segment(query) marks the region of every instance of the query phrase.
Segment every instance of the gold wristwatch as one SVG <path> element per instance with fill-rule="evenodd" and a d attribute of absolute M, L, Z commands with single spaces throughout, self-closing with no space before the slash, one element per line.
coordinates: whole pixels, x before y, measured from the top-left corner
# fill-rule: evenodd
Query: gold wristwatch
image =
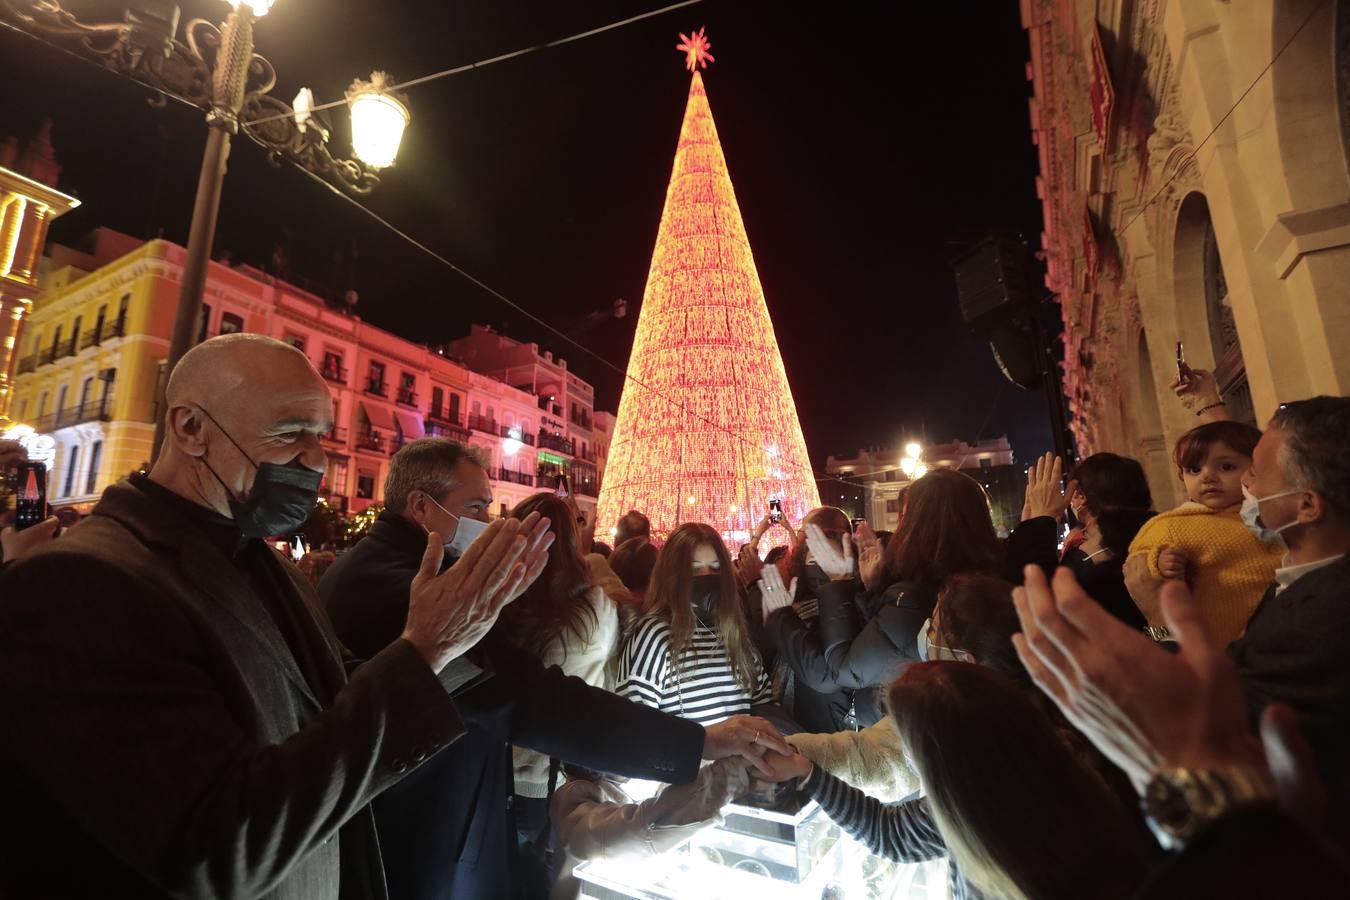
<path fill-rule="evenodd" d="M 1207 826 L 1224 816 L 1243 808 L 1273 803 L 1276 797 L 1269 774 L 1259 767 L 1235 765 L 1211 769 L 1167 768 L 1156 773 L 1147 786 L 1144 798 L 1144 808 L 1150 824 L 1158 838 L 1169 848 L 1181 847 Z"/>

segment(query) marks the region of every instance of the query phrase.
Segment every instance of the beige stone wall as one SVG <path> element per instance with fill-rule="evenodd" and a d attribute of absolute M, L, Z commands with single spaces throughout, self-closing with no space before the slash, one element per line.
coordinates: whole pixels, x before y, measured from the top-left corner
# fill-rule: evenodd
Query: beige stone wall
<path fill-rule="evenodd" d="M 1066 384 L 1082 453 L 1110 450 L 1138 457 L 1146 466 L 1160 507 L 1182 499 L 1168 459 L 1174 440 L 1195 422 L 1167 390 L 1175 371 L 1174 344 L 1182 340 L 1191 366 L 1215 367 L 1207 308 L 1203 251 L 1205 221 L 1212 222 L 1257 420 L 1266 420 L 1279 402 L 1322 393 L 1345 394 L 1350 379 L 1350 188 L 1337 95 L 1336 15 L 1350 16 L 1350 3 L 1309 0 L 1145 0 L 1131 5 L 1089 0 L 1027 0 L 1023 17 L 1033 44 L 1032 75 L 1041 116 L 1032 115 L 1041 151 L 1050 286 L 1061 297 L 1066 319 Z M 1092 30 L 1099 33 L 1115 95 L 1109 144 L 1104 151 L 1091 125 Z M 1094 278 L 1086 262 L 1089 242 L 1101 261 Z M 1087 239 L 1084 209 L 1096 219 L 1095 237 Z M 1069 125 L 1048 124 L 1051 113 L 1068 117 Z"/>

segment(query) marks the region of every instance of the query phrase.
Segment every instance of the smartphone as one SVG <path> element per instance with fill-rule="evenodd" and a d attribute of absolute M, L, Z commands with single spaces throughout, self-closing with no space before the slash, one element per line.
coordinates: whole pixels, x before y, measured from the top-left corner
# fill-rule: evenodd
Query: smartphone
<path fill-rule="evenodd" d="M 48 517 L 47 490 L 47 470 L 44 463 L 37 461 L 24 461 L 19 464 L 17 475 L 17 490 L 15 526 L 17 530 L 22 530 L 39 524 Z"/>
<path fill-rule="evenodd" d="M 560 474 L 558 477 L 558 484 L 555 492 L 557 496 L 565 498 L 570 496 L 570 483 L 567 474 Z"/>
<path fill-rule="evenodd" d="M 782 504 L 780 499 L 775 498 L 769 500 L 769 517 L 772 524 L 780 524 L 783 519 Z"/>
<path fill-rule="evenodd" d="M 1176 358 L 1177 376 L 1179 380 L 1185 381 L 1189 376 L 1190 370 L 1186 363 L 1184 358 L 1183 345 L 1181 341 L 1177 341 L 1176 346 Z"/>

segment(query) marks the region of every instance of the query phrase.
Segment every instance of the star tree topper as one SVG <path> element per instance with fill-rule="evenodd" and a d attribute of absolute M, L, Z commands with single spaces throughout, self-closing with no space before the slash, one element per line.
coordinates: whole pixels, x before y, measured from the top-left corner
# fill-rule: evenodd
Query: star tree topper
<path fill-rule="evenodd" d="M 681 42 L 675 48 L 686 55 L 686 68 L 692 72 L 699 68 L 706 69 L 708 62 L 714 62 L 715 58 L 710 52 L 711 45 L 705 34 L 705 30 L 702 26 L 699 30 L 688 35 L 680 33 Z"/>

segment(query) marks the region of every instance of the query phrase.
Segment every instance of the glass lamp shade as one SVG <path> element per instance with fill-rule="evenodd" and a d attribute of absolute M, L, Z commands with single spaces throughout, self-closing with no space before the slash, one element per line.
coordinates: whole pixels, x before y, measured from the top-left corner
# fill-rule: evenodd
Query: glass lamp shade
<path fill-rule="evenodd" d="M 906 457 L 901 459 L 899 465 L 902 472 L 907 476 L 912 476 L 914 473 L 918 464 L 916 459 L 912 457 Z"/>
<path fill-rule="evenodd" d="M 907 444 L 905 449 L 906 455 L 916 459 L 920 457 L 922 452 L 922 448 L 920 444 L 916 442 L 911 442 Z"/>
<path fill-rule="evenodd" d="M 925 476 L 929 472 L 929 467 L 921 463 L 914 468 L 913 477 L 916 480 Z"/>
<path fill-rule="evenodd" d="M 410 112 L 405 102 L 388 88 L 389 78 L 383 73 L 375 72 L 369 82 L 356 81 L 346 93 L 351 112 L 353 152 L 360 161 L 374 169 L 386 168 L 394 163 L 401 143 L 403 133 L 410 121 Z"/>

